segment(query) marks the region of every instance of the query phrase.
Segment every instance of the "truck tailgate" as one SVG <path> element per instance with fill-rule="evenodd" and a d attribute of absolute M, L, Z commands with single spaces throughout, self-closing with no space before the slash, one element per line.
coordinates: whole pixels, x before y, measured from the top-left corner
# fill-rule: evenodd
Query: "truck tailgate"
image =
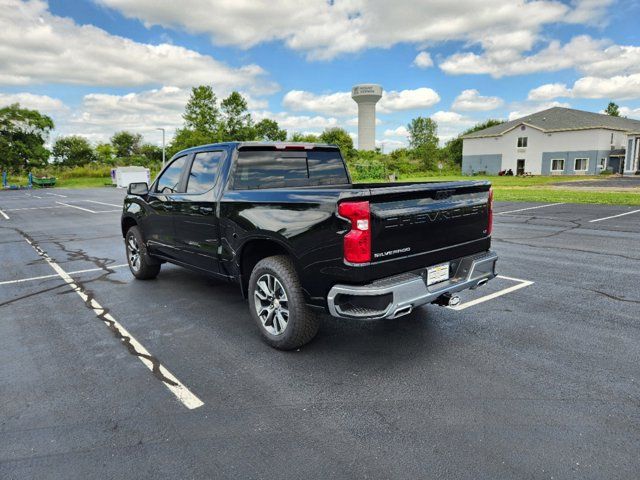
<path fill-rule="evenodd" d="M 439 182 L 375 187 L 371 184 L 370 193 L 370 204 L 372 228 L 371 249 L 371 263 L 377 263 L 410 256 L 423 254 L 485 238 L 489 235 L 489 182 L 479 181 L 477 182 Z"/>

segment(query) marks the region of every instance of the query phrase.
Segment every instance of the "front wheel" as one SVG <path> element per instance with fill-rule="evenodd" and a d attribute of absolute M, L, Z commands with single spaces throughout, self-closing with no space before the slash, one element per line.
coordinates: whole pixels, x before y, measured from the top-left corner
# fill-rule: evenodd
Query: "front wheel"
<path fill-rule="evenodd" d="M 283 350 L 289 350 L 297 348 L 309 342 L 316 335 L 319 325 L 318 315 L 307 307 L 297 274 L 291 260 L 286 256 L 281 255 L 266 258 L 260 261 L 254 268 L 250 277 L 248 293 L 251 313 L 265 341 L 273 347 Z"/>
<path fill-rule="evenodd" d="M 125 240 L 127 259 L 131 273 L 138 279 L 144 280 L 156 278 L 159 273 L 161 266 L 158 261 L 150 257 L 146 250 L 142 235 L 139 227 L 133 226 L 127 232 Z"/>

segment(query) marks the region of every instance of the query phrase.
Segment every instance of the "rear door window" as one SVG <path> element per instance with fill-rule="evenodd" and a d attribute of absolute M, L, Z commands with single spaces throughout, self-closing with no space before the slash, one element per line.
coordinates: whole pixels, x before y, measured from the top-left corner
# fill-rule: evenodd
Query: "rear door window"
<path fill-rule="evenodd" d="M 224 156 L 224 151 L 214 151 L 210 152 L 200 152 L 195 155 L 187 181 L 187 188 L 186 193 L 193 194 L 206 192 L 212 188 L 215 184 L 218 172 L 219 165 Z"/>
<path fill-rule="evenodd" d="M 237 162 L 233 186 L 237 190 L 290 187 L 348 184 L 348 178 L 342 158 L 337 150 L 284 151 L 268 150 L 240 150 Z"/>
<path fill-rule="evenodd" d="M 174 160 L 158 179 L 156 185 L 156 192 L 166 194 L 179 193 L 180 181 L 187 156 L 185 155 Z"/>

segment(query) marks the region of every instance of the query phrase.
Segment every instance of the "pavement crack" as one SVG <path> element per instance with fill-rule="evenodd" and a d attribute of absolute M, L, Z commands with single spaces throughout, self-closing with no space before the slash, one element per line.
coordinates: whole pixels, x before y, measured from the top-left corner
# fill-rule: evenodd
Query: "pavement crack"
<path fill-rule="evenodd" d="M 500 243 L 505 243 L 514 245 L 527 246 L 533 248 L 558 251 L 559 250 L 598 255 L 608 257 L 618 257 L 634 261 L 640 261 L 639 257 L 633 257 L 617 253 L 597 251 L 573 248 L 557 245 L 549 246 L 530 244 L 531 243 L 512 241 L 516 239 L 505 239 L 496 237 L 492 239 L 493 242 Z"/>
<path fill-rule="evenodd" d="M 27 295 L 21 298 L 13 299 L 0 305 L 1 306 L 31 296 L 61 287 L 66 285 L 81 296 L 86 307 L 92 311 L 94 315 L 106 325 L 113 334 L 125 347 L 129 351 L 131 355 L 144 359 L 150 363 L 152 367 L 151 369 L 154 376 L 166 384 L 174 387 L 180 385 L 163 374 L 160 361 L 153 355 L 138 351 L 129 335 L 125 335 L 119 327 L 117 323 L 109 313 L 109 309 L 102 306 L 95 298 L 94 292 L 86 287 L 86 283 L 73 279 L 67 280 L 60 276 L 65 282 L 64 284 Z M 85 260 L 91 261 L 98 266 L 107 270 L 106 275 L 115 271 L 108 268 L 105 263 L 112 260 L 103 258 L 90 256 L 83 251 L 70 251 L 64 248 L 59 242 L 53 241 L 54 244 L 58 245 L 61 249 L 69 254 L 76 255 Z M 12 227 L 10 228 L 27 240 L 41 258 L 51 260 L 48 254 L 39 246 L 38 242 L 27 233 L 18 228 Z"/>
<path fill-rule="evenodd" d="M 595 293 L 599 294 L 616 301 L 631 303 L 640 304 L 640 300 L 628 299 L 614 295 L 609 293 L 594 289 L 586 289 L 588 290 Z"/>

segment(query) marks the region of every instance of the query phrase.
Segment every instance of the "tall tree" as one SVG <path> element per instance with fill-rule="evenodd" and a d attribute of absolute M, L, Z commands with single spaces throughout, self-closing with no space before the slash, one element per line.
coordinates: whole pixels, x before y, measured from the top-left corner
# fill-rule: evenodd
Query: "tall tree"
<path fill-rule="evenodd" d="M 223 131 L 224 140 L 230 141 L 239 140 L 251 140 L 255 139 L 256 134 L 250 113 L 248 111 L 248 107 L 247 102 L 240 93 L 234 91 L 226 98 L 221 103 Z"/>
<path fill-rule="evenodd" d="M 319 142 L 319 139 L 317 135 L 309 133 L 306 134 L 298 132 L 293 132 L 290 137 L 290 141 L 295 142 L 301 142 L 314 143 Z"/>
<path fill-rule="evenodd" d="M 605 113 L 610 116 L 619 117 L 620 115 L 619 107 L 615 102 L 611 101 L 605 110 Z"/>
<path fill-rule="evenodd" d="M 71 135 L 72 136 L 60 137 L 55 141 L 52 149 L 52 153 L 56 163 L 66 166 L 82 166 L 96 160 L 96 155 L 87 139 L 81 136 Z"/>
<path fill-rule="evenodd" d="M 114 160 L 116 155 L 114 147 L 109 143 L 99 143 L 95 148 L 95 152 L 97 159 L 100 163 L 107 164 L 112 164 Z"/>
<path fill-rule="evenodd" d="M 504 123 L 502 120 L 490 119 L 483 122 L 479 123 L 463 132 L 456 137 L 446 142 L 443 153 L 445 158 L 444 159 L 458 165 L 462 165 L 463 141 L 463 136 L 487 128 Z"/>
<path fill-rule="evenodd" d="M 111 138 L 111 143 L 114 148 L 117 157 L 126 158 L 138 154 L 142 140 L 142 134 L 136 134 L 126 131 L 121 131 L 114 134 Z"/>
<path fill-rule="evenodd" d="M 162 162 L 162 150 L 159 146 L 151 144 L 142 144 L 139 149 L 139 154 L 145 157 L 149 162 L 160 163 Z"/>
<path fill-rule="evenodd" d="M 193 87 L 183 115 L 184 122 L 184 128 L 197 131 L 204 134 L 209 134 L 213 135 L 219 129 L 220 112 L 217 103 L 217 98 L 211 86 L 203 85 L 197 87 Z"/>
<path fill-rule="evenodd" d="M 53 119 L 35 110 L 25 109 L 16 103 L 0 109 L 0 169 L 16 173 L 34 168 L 45 166 L 50 155 L 50 151 L 45 148 L 45 144 L 54 125 Z"/>
<path fill-rule="evenodd" d="M 427 146 L 436 147 L 438 146 L 439 140 L 437 133 L 437 124 L 433 119 L 424 117 L 418 117 L 411 120 L 411 122 L 406 126 L 409 133 L 409 140 L 410 146 L 414 149 Z"/>
<path fill-rule="evenodd" d="M 285 129 L 280 129 L 278 124 L 276 121 L 269 119 L 264 119 L 259 122 L 255 124 L 256 139 L 262 140 L 277 141 L 282 141 L 286 140 L 287 133 Z"/>
<path fill-rule="evenodd" d="M 338 127 L 325 129 L 319 137 L 320 142 L 337 145 L 345 158 L 349 158 L 352 156 L 354 149 L 353 144 L 353 140 L 346 130 Z"/>

